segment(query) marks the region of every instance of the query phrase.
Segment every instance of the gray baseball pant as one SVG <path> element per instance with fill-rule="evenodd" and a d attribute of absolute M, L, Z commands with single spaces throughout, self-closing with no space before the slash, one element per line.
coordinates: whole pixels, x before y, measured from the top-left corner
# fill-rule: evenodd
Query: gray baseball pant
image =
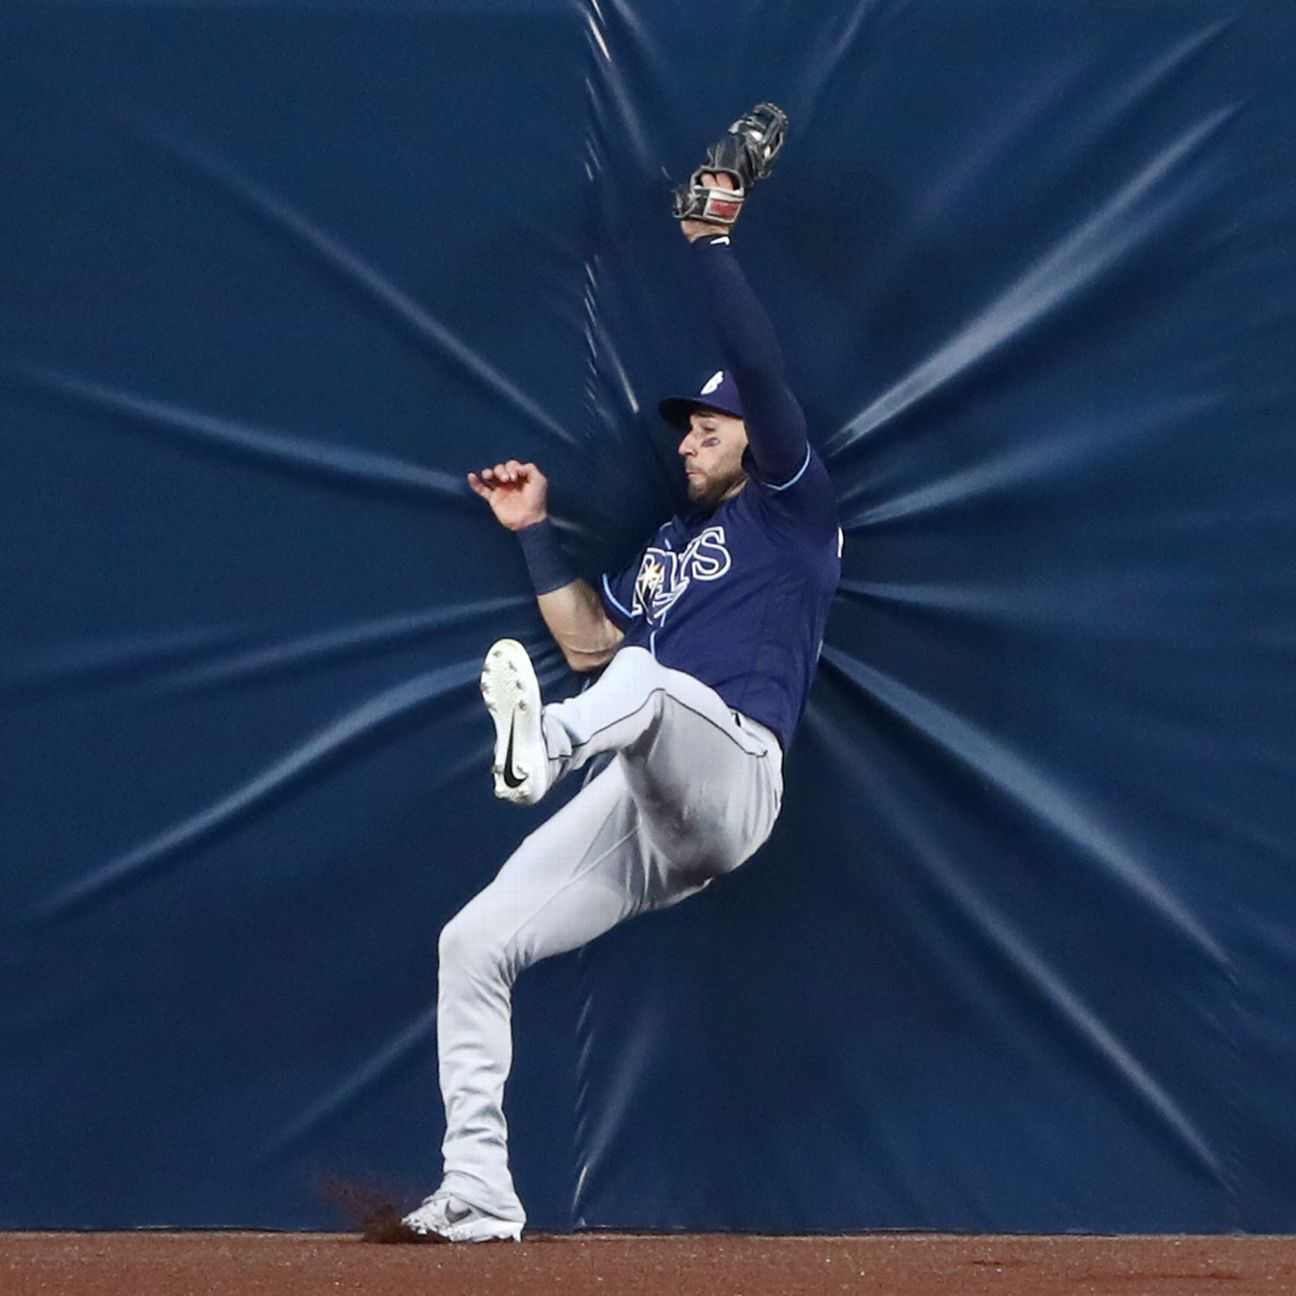
<path fill-rule="evenodd" d="M 524 841 L 489 884 L 442 930 L 439 946 L 438 1044 L 440 1084 L 446 1112 L 443 1189 L 503 1219 L 526 1221 L 508 1166 L 503 1090 L 511 1066 L 511 988 L 519 972 L 541 959 L 578 948 L 629 917 L 676 903 L 742 863 L 768 838 L 782 798 L 782 752 L 773 732 L 731 710 L 715 691 L 688 675 L 662 666 L 643 648 L 620 649 L 598 682 L 571 700 L 545 706 L 542 723 L 546 746 L 558 776 L 576 771 L 602 752 L 619 753 L 609 766 Z"/>

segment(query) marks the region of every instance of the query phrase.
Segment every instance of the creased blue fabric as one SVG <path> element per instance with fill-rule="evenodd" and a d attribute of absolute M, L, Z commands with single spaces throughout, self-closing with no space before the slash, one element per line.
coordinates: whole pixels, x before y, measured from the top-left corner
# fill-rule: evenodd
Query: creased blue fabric
<path fill-rule="evenodd" d="M 842 5 L 649 5 L 638 0 L 146 5 L 0 6 L 0 1226 L 346 1228 L 325 1182 L 356 1183 L 411 1206 L 437 1185 L 441 1116 L 435 1085 L 436 934 L 549 810 L 496 804 L 476 672 L 493 638 L 523 638 L 552 697 L 580 688 L 543 631 L 518 546 L 466 487 L 465 473 L 513 456 L 548 473 L 555 530 L 582 576 L 617 568 L 685 498 L 675 443 L 655 406 L 722 367 L 667 196 L 718 131 L 761 98 L 781 103 L 792 123 L 784 156 L 751 196 L 734 244 L 768 311 L 844 521 L 844 575 L 803 725 L 788 755 L 784 815 L 765 851 L 701 895 L 521 977 L 508 1111 L 515 1175 L 534 1227 L 688 1230 L 1289 1231 L 1296 1206 L 1293 788 L 1296 509 L 1293 366 L 1292 9 L 1274 0 L 871 1 Z"/>

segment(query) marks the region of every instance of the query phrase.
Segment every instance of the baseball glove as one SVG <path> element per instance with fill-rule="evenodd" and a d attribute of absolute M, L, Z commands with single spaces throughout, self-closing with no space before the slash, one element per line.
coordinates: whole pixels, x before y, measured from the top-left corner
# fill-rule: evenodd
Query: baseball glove
<path fill-rule="evenodd" d="M 693 173 L 689 184 L 677 186 L 673 195 L 673 215 L 680 220 L 690 219 L 732 226 L 737 219 L 747 192 L 753 183 L 766 177 L 783 146 L 787 122 L 786 114 L 774 104 L 763 101 L 734 122 L 722 138 L 707 149 L 704 163 Z M 701 180 L 703 173 L 717 173 L 732 180 L 730 188 L 704 185 Z"/>

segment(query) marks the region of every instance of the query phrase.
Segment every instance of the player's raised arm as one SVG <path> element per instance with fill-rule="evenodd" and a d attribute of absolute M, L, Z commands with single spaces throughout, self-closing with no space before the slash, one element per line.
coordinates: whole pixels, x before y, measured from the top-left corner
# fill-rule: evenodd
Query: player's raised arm
<path fill-rule="evenodd" d="M 749 285 L 733 253 L 730 234 L 751 184 L 767 175 L 781 146 L 787 118 L 775 106 L 763 103 L 733 124 L 723 138 L 708 149 L 705 165 L 676 193 L 674 213 L 691 245 L 703 303 L 717 329 L 726 367 L 734 378 L 741 396 L 751 454 L 760 479 L 775 486 L 788 482 L 806 466 L 808 447 L 804 415 L 785 381 L 783 356 L 772 323 Z"/>
<path fill-rule="evenodd" d="M 785 381 L 783 357 L 773 327 L 743 274 L 729 244 L 729 236 L 704 235 L 692 240 L 692 251 L 703 296 L 719 336 L 723 358 L 736 383 L 741 396 L 750 450 L 760 480 L 778 486 L 791 480 L 804 467 L 809 449 L 804 414 Z"/>
<path fill-rule="evenodd" d="M 547 478 L 535 464 L 512 460 L 466 475 L 470 488 L 488 503 L 497 520 L 516 535 L 522 547 L 542 615 L 549 630 L 572 670 L 589 672 L 609 662 L 624 634 L 609 620 L 598 592 L 574 573 L 560 547 L 547 510 Z"/>

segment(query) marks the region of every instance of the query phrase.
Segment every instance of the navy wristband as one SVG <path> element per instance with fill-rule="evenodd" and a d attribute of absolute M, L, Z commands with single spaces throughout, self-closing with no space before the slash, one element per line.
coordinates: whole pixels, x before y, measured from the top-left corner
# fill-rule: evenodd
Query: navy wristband
<path fill-rule="evenodd" d="M 521 546 L 531 579 L 537 595 L 549 593 L 573 582 L 578 578 L 558 544 L 556 529 L 547 517 L 538 522 L 517 530 L 515 534 Z"/>

